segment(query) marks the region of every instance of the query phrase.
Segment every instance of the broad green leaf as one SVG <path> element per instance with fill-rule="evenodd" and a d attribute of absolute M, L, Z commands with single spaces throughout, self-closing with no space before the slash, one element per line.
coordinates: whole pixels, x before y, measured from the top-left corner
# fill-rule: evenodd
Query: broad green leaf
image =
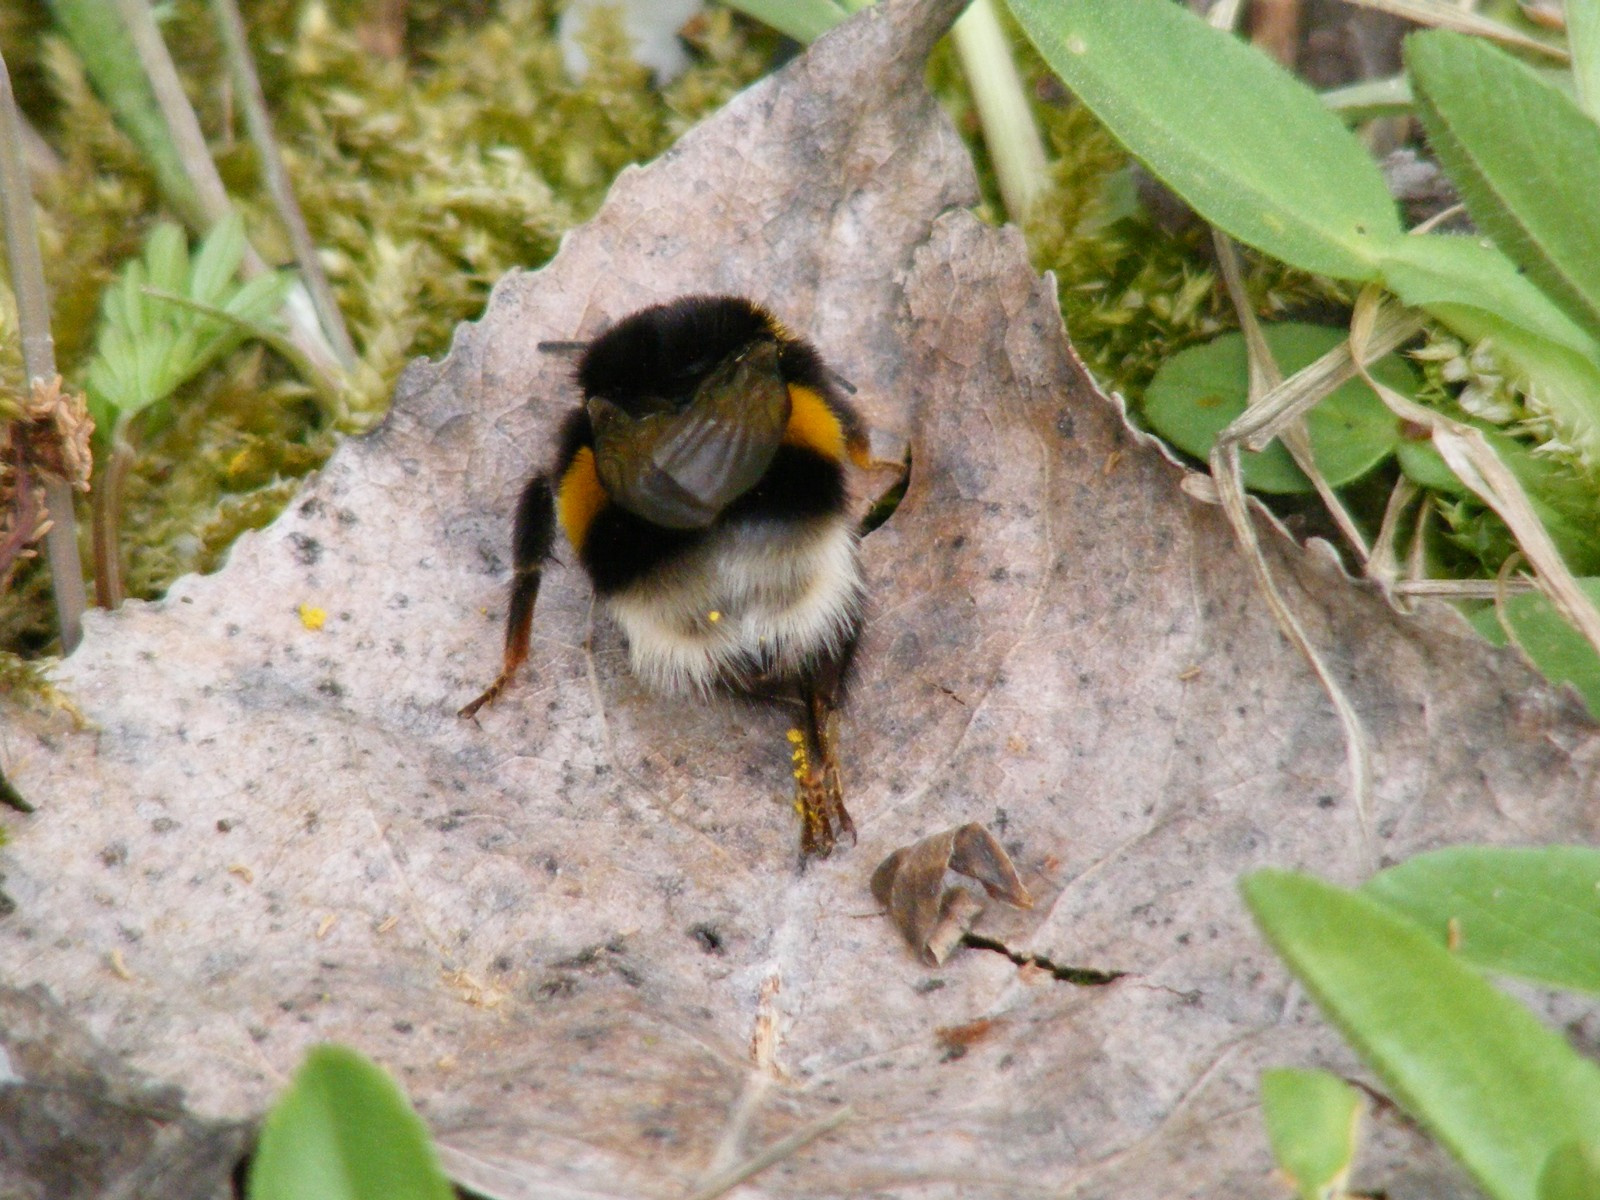
<path fill-rule="evenodd" d="M 1590 644 L 1559 614 L 1545 597 L 1536 593 L 1525 593 L 1508 598 L 1505 604 L 1505 618 L 1511 637 L 1538 669 L 1554 683 L 1571 683 L 1583 698 L 1591 713 L 1600 716 L 1600 658 Z M 1596 602 L 1600 602 L 1600 580 L 1591 577 L 1578 579 L 1579 586 Z"/>
<path fill-rule="evenodd" d="M 1206 459 L 1217 434 L 1245 410 L 1248 385 L 1246 352 L 1242 335 L 1231 333 L 1179 353 L 1164 362 L 1146 391 L 1143 410 L 1153 429 L 1196 458 Z M 1364 382 L 1356 378 L 1341 386 L 1307 415 L 1306 423 L 1315 459 L 1330 484 L 1337 487 L 1357 478 L 1394 452 L 1401 440 L 1401 423 Z M 1281 369 L 1287 375 L 1309 364 L 1345 339 L 1345 330 L 1286 322 L 1264 328 L 1264 335 Z M 1243 452 L 1240 460 L 1246 484 L 1255 491 L 1275 493 L 1302 493 L 1314 490 L 1282 444 L 1275 442 L 1259 453 Z M 1384 383 L 1408 395 L 1415 390 L 1417 380 L 1407 365 L 1391 356 L 1377 365 L 1374 372 Z"/>
<path fill-rule="evenodd" d="M 1600 1142 L 1592 1141 L 1586 1143 L 1567 1143 L 1552 1153 L 1540 1175 L 1537 1195 L 1539 1200 L 1600 1200 Z"/>
<path fill-rule="evenodd" d="M 1459 189 L 1476 223 L 1583 328 L 1600 335 L 1600 216 L 1593 199 L 1600 194 L 1600 128 L 1572 100 L 1503 51 L 1480 39 L 1437 29 L 1407 38 L 1405 53 L 1418 108 L 1432 148 Z"/>
<path fill-rule="evenodd" d="M 1262 1072 L 1261 1094 L 1264 1119 L 1276 1161 L 1303 1200 L 1322 1200 L 1342 1194 L 1355 1151 L 1361 1104 L 1357 1091 L 1335 1075 L 1323 1071 L 1281 1069 Z"/>
<path fill-rule="evenodd" d="M 1375 901 L 1304 875 L 1260 870 L 1243 880 L 1244 897 L 1265 935 L 1329 1017 L 1408 1111 L 1423 1122 L 1492 1195 L 1507 1200 L 1534 1200 L 1546 1158 L 1561 1145 L 1593 1136 L 1600 1127 L 1600 1069 L 1574 1052 L 1564 1040 L 1407 919 L 1396 916 Z"/>
<path fill-rule="evenodd" d="M 213 227 L 207 235 L 194 259 L 186 285 L 160 285 L 166 290 L 184 292 L 191 298 L 201 303 L 213 305 L 219 304 L 243 260 L 245 245 L 244 226 L 238 214 L 230 211 L 229 215 Z"/>
<path fill-rule="evenodd" d="M 1554 986 L 1600 993 L 1600 850 L 1574 846 L 1516 848 L 1456 847 L 1421 855 L 1375 875 L 1360 892 L 1415 922 L 1441 945 L 1449 945 L 1462 960 L 1490 972 L 1515 975 Z"/>
<path fill-rule="evenodd" d="M 802 43 L 808 43 L 848 17 L 858 5 L 847 6 L 834 0 L 730 0 L 730 6 Z"/>
<path fill-rule="evenodd" d="M 1398 214 L 1382 177 L 1364 147 L 1314 93 L 1258 51 L 1212 27 L 1170 0 L 1009 0 L 1014 14 L 1047 63 L 1128 149 L 1205 218 L 1243 242 L 1304 270 L 1345 279 L 1374 280 L 1384 245 L 1401 237 Z"/>
<path fill-rule="evenodd" d="M 1501 252 L 1484 238 L 1436 233 L 1403 237 L 1387 245 L 1381 268 L 1382 282 L 1407 305 L 1437 313 L 1476 308 L 1498 316 L 1504 321 L 1589 357 L 1600 357 L 1600 344 L 1562 311 Z"/>
<path fill-rule="evenodd" d="M 1566 0 L 1564 7 L 1571 57 L 1571 72 L 1579 104 L 1592 120 L 1600 119 L 1600 0 Z"/>
<path fill-rule="evenodd" d="M 1493 645 L 1501 647 L 1509 645 L 1509 638 L 1502 626 L 1492 603 L 1479 602 L 1460 606 L 1468 621 L 1478 633 Z"/>
<path fill-rule="evenodd" d="M 180 227 L 170 222 L 162 222 L 155 227 L 147 237 L 144 250 L 145 277 L 138 284 L 165 290 L 181 290 L 185 288 L 189 272 L 190 263 L 186 236 Z"/>
<path fill-rule="evenodd" d="M 285 1094 L 267 1116 L 249 1175 L 248 1200 L 453 1200 L 454 1193 L 437 1162 L 427 1131 L 398 1087 L 382 1069 L 351 1049 L 336 1044 L 313 1047 Z"/>

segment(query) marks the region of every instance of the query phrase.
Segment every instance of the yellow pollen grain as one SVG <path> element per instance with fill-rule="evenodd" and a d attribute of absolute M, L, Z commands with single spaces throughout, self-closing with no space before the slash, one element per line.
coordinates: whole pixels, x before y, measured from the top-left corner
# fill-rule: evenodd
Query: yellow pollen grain
<path fill-rule="evenodd" d="M 298 613 L 301 623 L 306 629 L 314 631 L 319 630 L 324 626 L 328 615 L 324 609 L 309 605 L 303 604 L 298 607 Z"/>
<path fill-rule="evenodd" d="M 718 623 L 722 617 L 722 612 L 715 610 L 707 611 L 706 617 L 707 621 L 712 624 Z"/>

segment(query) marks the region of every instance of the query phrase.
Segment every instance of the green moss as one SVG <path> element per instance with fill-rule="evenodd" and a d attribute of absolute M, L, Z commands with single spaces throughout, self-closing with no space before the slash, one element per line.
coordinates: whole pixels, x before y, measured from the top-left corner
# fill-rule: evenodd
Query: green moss
<path fill-rule="evenodd" d="M 618 171 L 663 152 L 679 134 L 771 67 L 776 36 L 718 9 L 706 14 L 691 36 L 697 59 L 685 75 L 662 90 L 632 61 L 614 21 L 602 15 L 587 32 L 588 76 L 581 84 L 567 78 L 554 35 L 554 6 L 525 0 L 465 4 L 423 0 L 407 5 L 404 54 L 392 59 L 373 53 L 365 3 L 264 0 L 248 8 L 253 46 L 287 168 L 361 358 L 350 379 L 350 402 L 359 423 L 382 412 L 406 361 L 444 352 L 457 323 L 479 316 L 493 282 L 513 267 L 537 268 L 553 254 L 562 233 L 595 212 Z M 122 540 L 130 595 L 157 597 L 180 573 L 217 567 L 237 533 L 267 524 L 292 497 L 299 478 L 322 462 L 335 442 L 287 364 L 257 347 L 221 363 L 136 423 L 140 453 L 124 495 Z M 21 0 L 0 0 L 0 40 L 15 78 L 39 80 L 24 105 L 61 160 L 41 186 L 41 219 L 58 361 L 69 382 L 78 380 L 92 350 L 102 291 L 124 260 L 138 253 L 147 228 L 162 216 L 150 174 L 90 87 L 72 51 L 58 37 L 37 37 L 39 15 Z M 206 0 L 178 0 L 164 9 L 163 27 L 222 172 L 258 246 L 270 261 L 287 261 L 289 242 L 259 192 L 254 152 L 228 99 L 218 44 Z M 46 574 L 37 560 L 25 565 L 0 603 L 0 646 L 37 654 L 54 636 Z M 21 382 L 14 313 L 0 327 L 0 384 Z"/>
<path fill-rule="evenodd" d="M 66 712 L 76 720 L 80 719 L 77 710 L 55 686 L 49 676 L 47 664 L 0 649 L 0 695 L 11 705 L 30 705 L 37 708 Z"/>

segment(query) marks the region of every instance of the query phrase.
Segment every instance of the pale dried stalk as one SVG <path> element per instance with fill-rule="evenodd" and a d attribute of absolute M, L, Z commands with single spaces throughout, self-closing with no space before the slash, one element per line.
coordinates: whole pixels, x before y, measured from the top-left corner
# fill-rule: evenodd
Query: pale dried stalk
<path fill-rule="evenodd" d="M 215 224 L 225 218 L 233 208 L 174 64 L 157 27 L 147 0 L 115 0 L 118 12 L 130 34 L 182 160 L 208 220 Z M 340 370 L 337 357 L 316 321 L 295 304 L 293 293 L 283 309 L 290 339 L 297 345 L 328 388 L 336 388 Z M 269 269 L 253 246 L 247 242 L 241 270 L 247 279 Z M 303 293 L 299 304 L 309 306 Z"/>
<path fill-rule="evenodd" d="M 13 291 L 17 302 L 25 374 L 31 383 L 57 377 L 48 298 L 33 213 L 32 192 L 23 153 L 22 127 L 8 72 L 0 57 L 0 201 L 4 207 L 4 231 Z M 67 481 L 46 476 L 40 480 L 49 517 L 44 539 L 63 654 L 70 654 L 80 641 L 87 593 L 77 543 L 73 489 Z M 26 481 L 19 479 L 18 490 L 26 490 Z"/>
<path fill-rule="evenodd" d="M 1023 223 L 1050 182 L 1046 152 L 1006 37 L 991 0 L 976 0 L 951 28 L 951 37 L 972 93 L 1005 208 L 1014 222 Z"/>
<path fill-rule="evenodd" d="M 851 1119 L 855 1113 L 847 1104 L 834 1113 L 808 1124 L 749 1159 L 717 1177 L 693 1193 L 687 1200 L 716 1200 L 755 1175 L 788 1157 Z"/>
<path fill-rule="evenodd" d="M 1376 583 L 1398 608 L 1398 588 L 1401 578 L 1401 570 L 1396 546 L 1401 518 L 1421 489 L 1409 478 L 1402 474 L 1390 494 L 1380 529 L 1366 564 L 1365 575 Z"/>
<path fill-rule="evenodd" d="M 1502 44 L 1542 55 L 1563 63 L 1570 61 L 1570 54 L 1564 49 L 1527 36 L 1501 23 L 1444 0 L 1345 0 L 1351 4 L 1389 13 L 1420 24 L 1480 36 Z"/>
<path fill-rule="evenodd" d="M 1281 385 L 1266 391 L 1259 405 L 1254 398 L 1256 392 L 1277 369 L 1243 294 L 1231 241 L 1214 233 L 1227 281 L 1229 257 L 1233 259 L 1233 282 L 1228 286 L 1250 346 L 1253 328 L 1255 344 L 1251 352 L 1251 400 L 1244 413 L 1217 436 L 1209 460 L 1218 498 L 1277 625 L 1311 666 L 1335 710 L 1345 733 L 1346 761 L 1365 865 L 1370 870 L 1376 866 L 1369 816 L 1372 769 L 1368 740 L 1357 712 L 1277 588 L 1261 548 L 1247 504 L 1239 456 L 1245 430 L 1263 427 L 1258 415 L 1273 391 L 1282 391 Z M 1297 411 L 1289 412 L 1289 403 L 1281 401 L 1275 406 L 1290 414 L 1277 417 L 1274 436 L 1284 431 L 1327 393 L 1323 392 L 1302 403 Z"/>
<path fill-rule="evenodd" d="M 1436 597 L 1454 600 L 1481 600 L 1492 599 L 1503 592 L 1519 594 L 1537 590 L 1535 582 L 1525 576 L 1506 580 L 1503 586 L 1497 581 L 1429 579 L 1405 580 L 1395 584 L 1395 590 L 1403 596 Z"/>
<path fill-rule="evenodd" d="M 1372 771 L 1369 744 L 1358 714 L 1283 598 L 1274 581 L 1260 546 L 1245 496 L 1239 459 L 1240 446 L 1230 427 L 1219 434 L 1209 460 L 1219 500 L 1276 623 L 1311 666 L 1334 707 L 1345 733 L 1347 770 L 1361 837 L 1363 864 L 1369 871 L 1376 866 L 1371 834 L 1369 810 Z"/>
<path fill-rule="evenodd" d="M 342 366 L 347 369 L 355 363 L 357 356 L 292 187 L 274 136 L 264 96 L 250 52 L 244 23 L 234 0 L 212 0 L 213 13 L 221 34 L 250 137 L 260 159 L 263 181 L 289 234 L 300 272 L 324 333 Z"/>
<path fill-rule="evenodd" d="M 1342 344 L 1290 377 L 1249 408 L 1230 428 L 1235 430 L 1245 449 L 1258 451 L 1275 438 L 1288 423 L 1302 416 L 1332 390 L 1358 373 L 1347 344 Z M 1424 322 L 1418 315 L 1390 305 L 1379 316 L 1372 331 L 1369 349 L 1374 360 L 1389 353 L 1423 330 Z"/>
<path fill-rule="evenodd" d="M 1271 352 L 1245 290 L 1237 248 L 1230 238 L 1213 228 L 1212 236 L 1225 286 L 1239 319 L 1246 344 L 1249 369 L 1248 408 L 1254 408 L 1284 382 L 1281 370 Z M 1297 465 L 1310 481 L 1327 510 L 1364 565 L 1369 557 L 1369 549 L 1362 533 L 1336 493 L 1316 464 L 1303 419 L 1298 417 L 1285 425 L 1278 436 Z M 1339 385 L 1335 381 L 1317 400 L 1322 399 Z"/>
<path fill-rule="evenodd" d="M 1533 568 L 1537 585 L 1557 610 L 1600 654 L 1600 612 L 1576 581 L 1511 471 L 1501 461 L 1481 431 L 1428 409 L 1385 386 L 1371 376 L 1365 366 L 1377 357 L 1369 343 L 1370 332 L 1380 318 L 1381 294 L 1371 286 L 1363 291 L 1352 317 L 1350 341 L 1353 354 L 1364 378 L 1397 416 L 1429 430 L 1434 445 L 1458 478 L 1505 522 Z"/>

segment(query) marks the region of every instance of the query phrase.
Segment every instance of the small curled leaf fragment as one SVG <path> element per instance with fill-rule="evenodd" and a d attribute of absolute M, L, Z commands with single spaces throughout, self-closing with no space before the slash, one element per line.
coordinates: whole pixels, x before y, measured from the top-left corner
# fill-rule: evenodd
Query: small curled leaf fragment
<path fill-rule="evenodd" d="M 931 836 L 888 855 L 873 873 L 870 890 L 925 965 L 941 966 L 987 907 L 972 890 L 958 885 L 944 886 L 947 871 L 978 881 L 989 897 L 1019 908 L 1031 908 L 1033 902 L 1004 849 L 984 826 L 972 822 Z"/>
<path fill-rule="evenodd" d="M 88 491 L 92 465 L 90 442 L 94 427 L 83 394 L 63 390 L 61 377 L 57 375 L 49 379 L 36 378 L 32 381 L 30 393 L 21 399 L 19 416 L 9 430 L 10 447 L 23 464 L 42 474 L 62 481 L 79 491 Z"/>

